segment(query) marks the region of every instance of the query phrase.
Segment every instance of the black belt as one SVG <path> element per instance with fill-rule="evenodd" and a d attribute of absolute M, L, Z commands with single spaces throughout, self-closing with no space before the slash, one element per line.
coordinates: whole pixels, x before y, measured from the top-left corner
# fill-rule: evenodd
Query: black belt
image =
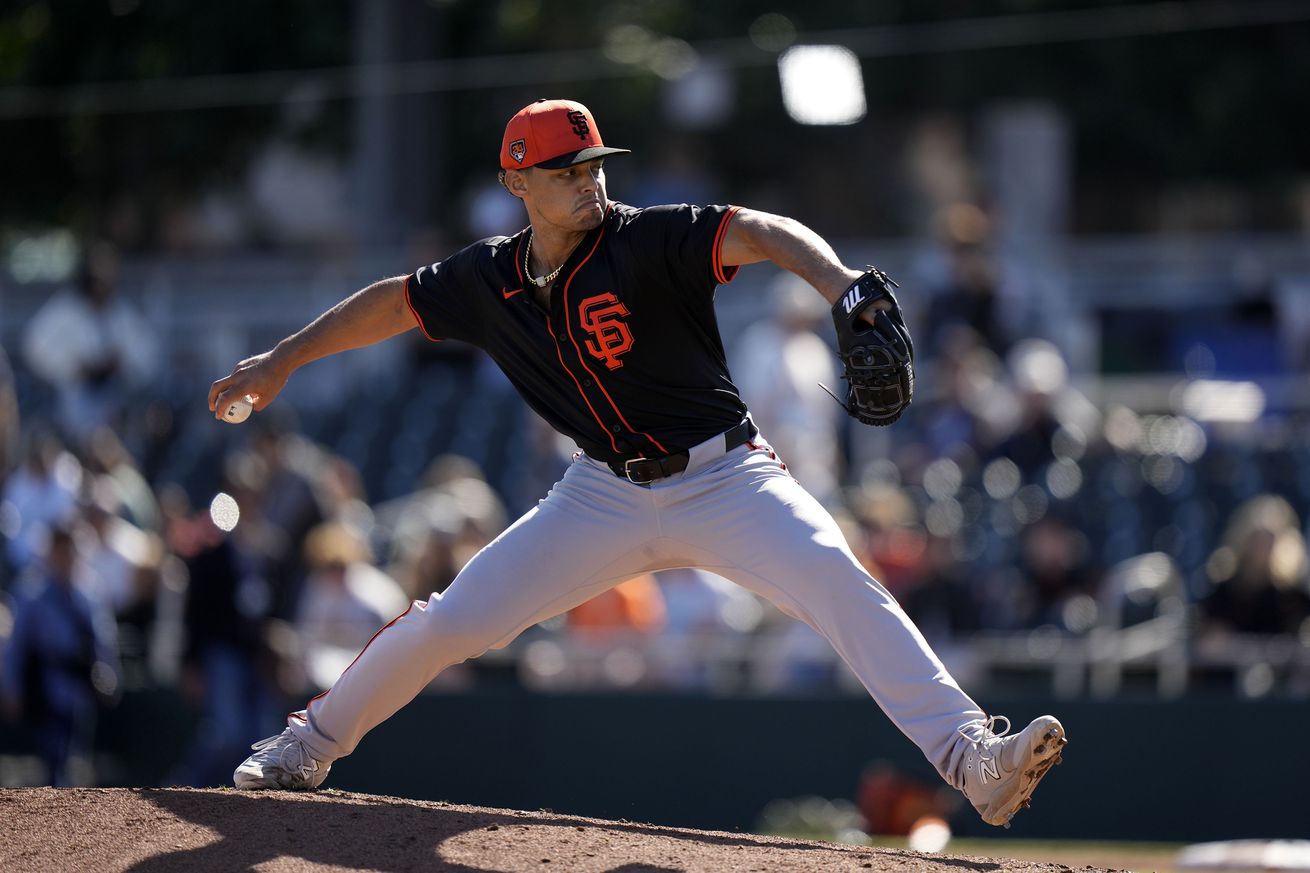
<path fill-rule="evenodd" d="M 648 485 L 655 481 L 685 471 L 689 462 L 689 450 L 654 458 L 637 458 L 625 461 L 608 461 L 608 466 L 618 476 L 639 485 Z M 751 420 L 747 418 L 730 430 L 723 434 L 725 453 L 752 440 L 758 433 Z"/>

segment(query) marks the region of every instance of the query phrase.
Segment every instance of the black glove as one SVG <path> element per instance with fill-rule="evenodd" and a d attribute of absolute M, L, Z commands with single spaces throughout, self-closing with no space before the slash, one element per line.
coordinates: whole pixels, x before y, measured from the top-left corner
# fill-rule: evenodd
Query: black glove
<path fill-rule="evenodd" d="M 876 268 L 871 268 L 846 289 L 832 308 L 837 337 L 838 353 L 843 363 L 848 387 L 845 404 L 833 395 L 849 414 L 865 424 L 879 426 L 891 425 L 912 402 L 914 384 L 913 361 L 913 344 L 906 326 L 901 308 L 892 291 L 897 284 Z M 872 313 L 872 325 L 861 316 L 879 299 L 890 302 L 890 309 Z"/>

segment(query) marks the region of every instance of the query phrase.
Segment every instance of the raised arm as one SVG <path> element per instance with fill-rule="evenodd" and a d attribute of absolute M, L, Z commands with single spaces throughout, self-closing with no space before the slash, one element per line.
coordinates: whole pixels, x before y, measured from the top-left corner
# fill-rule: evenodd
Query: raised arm
<path fill-rule="evenodd" d="M 742 208 L 732 217 L 722 242 L 721 257 L 724 265 L 739 265 L 768 260 L 806 280 L 832 305 L 842 293 L 863 272 L 845 267 L 829 244 L 815 232 L 794 219 Z"/>
<path fill-rule="evenodd" d="M 405 298 L 405 276 L 378 281 L 342 301 L 296 333 L 283 340 L 273 349 L 239 362 L 230 375 L 214 382 L 208 394 L 209 407 L 217 419 L 230 402 L 246 395 L 253 396 L 255 409 L 262 410 L 274 400 L 295 370 L 310 362 L 340 352 L 370 345 L 417 327 L 417 321 Z"/>

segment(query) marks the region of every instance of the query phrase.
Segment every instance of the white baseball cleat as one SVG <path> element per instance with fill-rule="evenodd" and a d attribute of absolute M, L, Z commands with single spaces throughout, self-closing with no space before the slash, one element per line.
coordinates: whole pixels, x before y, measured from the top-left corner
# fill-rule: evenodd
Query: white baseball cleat
<path fill-rule="evenodd" d="M 331 764 L 319 761 L 312 757 L 299 739 L 288 728 L 280 734 L 255 742 L 251 748 L 256 752 L 246 759 L 234 772 L 233 778 L 236 789 L 273 789 L 308 790 L 316 788 L 324 781 L 330 770 Z"/>
<path fill-rule="evenodd" d="M 1011 727 L 1007 717 L 995 716 L 959 731 L 971 744 L 965 755 L 962 791 L 987 824 L 1007 827 L 1018 810 L 1030 806 L 1032 793 L 1050 768 L 1061 761 L 1062 750 L 1067 742 L 1062 724 L 1053 716 L 1045 715 L 1036 719 L 1018 735 L 1006 737 Z M 995 731 L 997 721 L 1005 721 L 1005 730 Z"/>

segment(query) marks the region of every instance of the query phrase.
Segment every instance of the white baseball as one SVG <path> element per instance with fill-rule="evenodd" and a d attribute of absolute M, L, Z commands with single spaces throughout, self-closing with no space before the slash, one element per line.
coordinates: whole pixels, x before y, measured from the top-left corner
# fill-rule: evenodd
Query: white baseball
<path fill-rule="evenodd" d="M 229 423 L 238 424 L 247 420 L 253 411 L 253 400 L 250 395 L 246 395 L 231 402 L 226 409 L 223 416 L 223 420 Z"/>

